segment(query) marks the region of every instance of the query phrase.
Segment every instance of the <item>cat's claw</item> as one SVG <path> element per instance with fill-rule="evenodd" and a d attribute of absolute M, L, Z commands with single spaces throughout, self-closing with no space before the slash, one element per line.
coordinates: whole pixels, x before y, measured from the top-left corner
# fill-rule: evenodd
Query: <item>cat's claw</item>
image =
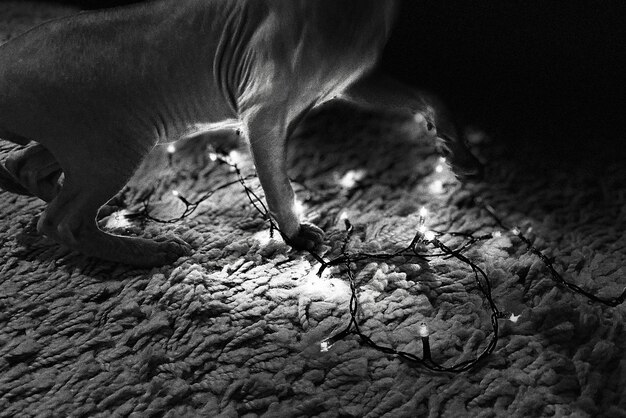
<path fill-rule="evenodd" d="M 324 240 L 324 233 L 320 228 L 313 224 L 309 223 L 301 223 L 298 233 L 293 237 L 289 238 L 285 238 L 285 241 L 292 247 L 297 250 L 305 250 L 312 251 L 320 247 Z"/>

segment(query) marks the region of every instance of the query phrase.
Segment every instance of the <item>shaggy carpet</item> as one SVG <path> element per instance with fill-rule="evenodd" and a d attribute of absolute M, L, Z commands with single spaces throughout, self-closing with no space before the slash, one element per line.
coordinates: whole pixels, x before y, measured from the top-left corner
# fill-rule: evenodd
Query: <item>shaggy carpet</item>
<path fill-rule="evenodd" d="M 363 345 L 352 334 L 322 353 L 319 342 L 348 324 L 350 291 L 346 276 L 336 267 L 317 277 L 318 262 L 306 253 L 292 251 L 279 237 L 270 237 L 267 221 L 253 208 L 239 184 L 220 189 L 182 221 L 164 224 L 123 216 L 138 212 L 150 195 L 150 215 L 166 219 L 177 217 L 185 207 L 171 192 L 176 190 L 190 201 L 236 177 L 230 168 L 211 160 L 208 143 L 228 152 L 246 174 L 254 170 L 245 147 L 233 133 L 179 143 L 170 161 L 164 148 L 157 147 L 126 188 L 100 212 L 102 227 L 121 234 L 149 236 L 176 234 L 194 246 L 193 254 L 161 268 L 137 269 L 91 259 L 62 248 L 36 233 L 36 217 L 45 207 L 38 199 L 0 193 L 0 417 L 50 416 L 359 417 L 500 417 L 626 417 L 625 307 L 607 308 L 556 285 L 542 262 L 512 233 L 499 229 L 487 212 L 471 202 L 474 195 L 490 203 L 508 224 L 516 225 L 550 258 L 564 277 L 596 295 L 617 296 L 626 285 L 626 167 L 607 152 L 592 158 L 555 158 L 534 146 L 504 146 L 475 131 L 475 148 L 489 164 L 484 182 L 460 185 L 446 169 L 439 173 L 432 144 L 412 137 L 407 121 L 395 115 L 363 112 L 335 103 L 312 115 L 289 145 L 290 172 L 306 218 L 322 227 L 328 236 L 322 253 L 327 258 L 338 254 L 346 238 L 342 218 L 347 216 L 356 229 L 346 247 L 351 251 L 392 251 L 410 242 L 417 228 L 420 206 L 428 207 L 427 227 L 440 231 L 502 232 L 500 236 L 475 244 L 466 254 L 489 274 L 498 308 L 521 316 L 516 323 L 501 318 L 500 337 L 494 352 L 470 371 L 458 374 L 433 373 Z M 477 356 L 491 337 L 488 306 L 476 287 L 470 268 L 454 259 L 434 258 L 430 260 L 394 259 L 384 262 L 369 261 L 355 265 L 361 330 L 376 342 L 421 355 L 419 324 L 428 323 L 433 358 L 447 366 Z M 42 20 L 71 10 L 16 3 L 0 5 L 1 39 L 5 40 Z M 3 155 L 14 146 L 2 141 Z M 260 193 L 257 181 L 250 179 L 249 186 Z M 442 236 L 443 242 L 454 243 L 454 238 Z"/>

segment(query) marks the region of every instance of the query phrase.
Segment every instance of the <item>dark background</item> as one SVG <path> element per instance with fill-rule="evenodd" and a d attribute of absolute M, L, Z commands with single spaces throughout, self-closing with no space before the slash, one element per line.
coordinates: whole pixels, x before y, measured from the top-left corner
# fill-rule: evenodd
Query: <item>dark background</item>
<path fill-rule="evenodd" d="M 401 78 L 423 84 L 441 95 L 466 122 L 475 123 L 514 144 L 524 140 L 548 152 L 587 155 L 605 147 L 626 155 L 626 94 L 624 82 L 626 67 L 626 7 L 619 1 L 554 0 L 546 1 L 466 1 L 406 0 L 382 64 Z"/>
<path fill-rule="evenodd" d="M 387 71 L 415 85 L 425 88 L 442 96 L 462 122 L 477 125 L 513 148 L 521 143 L 557 155 L 593 155 L 600 150 L 626 155 L 626 95 L 623 72 L 626 68 L 626 6 L 616 0 L 552 0 L 548 1 L 476 0 L 454 1 L 428 0 L 405 0 L 394 32 L 383 57 L 383 65 Z M 131 3 L 127 0 L 75 0 L 63 2 L 86 8 L 96 8 Z"/>

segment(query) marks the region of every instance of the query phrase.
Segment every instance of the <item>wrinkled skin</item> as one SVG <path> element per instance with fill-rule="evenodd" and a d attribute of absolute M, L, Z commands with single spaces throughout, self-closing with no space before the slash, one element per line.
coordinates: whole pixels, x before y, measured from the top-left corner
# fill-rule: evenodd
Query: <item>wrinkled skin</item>
<path fill-rule="evenodd" d="M 294 194 L 286 173 L 285 148 L 289 135 L 310 109 L 340 94 L 361 104 L 402 108 L 415 114 L 416 130 L 445 132 L 453 163 L 470 172 L 469 160 L 436 107 L 416 94 L 408 96 L 392 88 L 384 95 L 372 72 L 392 28 L 395 4 L 393 0 L 158 0 L 129 7 L 80 14 L 46 23 L 0 46 L 0 137 L 27 146 L 7 159 L 4 170 L 0 170 L 0 183 L 5 189 L 37 196 L 50 203 L 37 223 L 38 230 L 63 245 L 90 256 L 140 266 L 167 264 L 190 252 L 190 246 L 176 236 L 155 240 L 117 236 L 99 230 L 95 219 L 99 208 L 120 190 L 155 144 L 171 142 L 227 126 L 240 128 L 249 141 L 256 168 L 271 213 L 286 241 L 297 249 L 314 249 L 323 241 L 323 232 L 314 225 L 301 223 L 294 209 Z"/>

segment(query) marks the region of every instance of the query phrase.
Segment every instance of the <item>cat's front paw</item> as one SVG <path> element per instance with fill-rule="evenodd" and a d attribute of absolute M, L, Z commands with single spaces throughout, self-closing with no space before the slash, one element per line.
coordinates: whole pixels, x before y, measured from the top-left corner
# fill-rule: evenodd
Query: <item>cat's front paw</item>
<path fill-rule="evenodd" d="M 292 237 L 284 237 L 286 242 L 295 249 L 300 250 L 307 250 L 312 251 L 320 247 L 324 239 L 324 232 L 318 227 L 310 223 L 301 223 L 298 231 L 296 235 Z"/>

